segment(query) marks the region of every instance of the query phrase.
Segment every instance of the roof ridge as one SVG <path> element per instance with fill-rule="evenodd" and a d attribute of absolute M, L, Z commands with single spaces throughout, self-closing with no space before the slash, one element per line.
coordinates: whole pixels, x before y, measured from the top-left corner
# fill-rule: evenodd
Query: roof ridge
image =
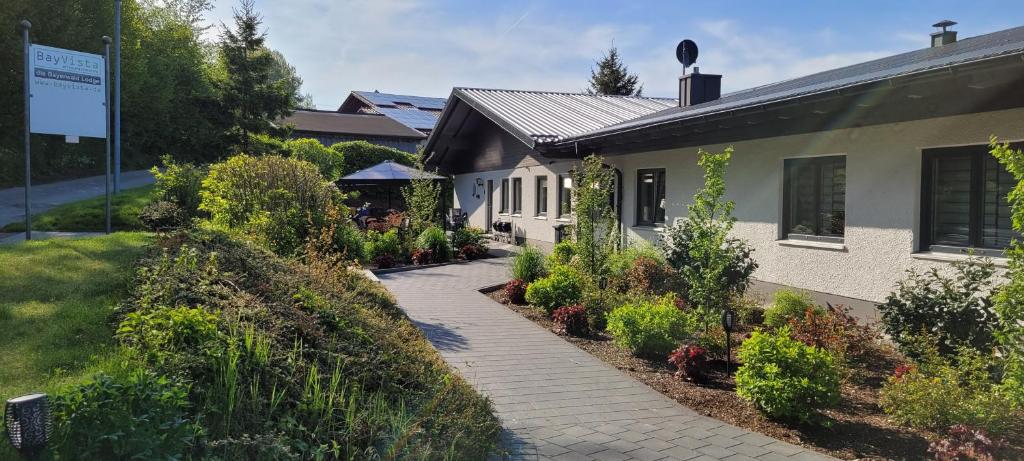
<path fill-rule="evenodd" d="M 649 96 L 621 95 L 591 94 L 580 92 L 554 91 L 544 90 L 532 90 L 514 89 L 492 88 L 470 87 L 454 87 L 453 90 L 474 91 L 503 92 L 525 93 L 538 94 L 551 94 L 571 96 L 585 96 L 609 98 L 634 99 L 676 101 L 677 98 Z"/>

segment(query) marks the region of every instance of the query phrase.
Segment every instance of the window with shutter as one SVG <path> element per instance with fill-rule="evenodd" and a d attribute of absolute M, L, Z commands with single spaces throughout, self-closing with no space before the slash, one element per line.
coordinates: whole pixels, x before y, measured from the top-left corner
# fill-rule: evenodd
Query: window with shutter
<path fill-rule="evenodd" d="M 842 240 L 845 231 L 846 156 L 824 156 L 817 157 L 790 159 L 785 160 L 784 167 L 783 233 L 786 238 L 802 238 L 816 240 Z"/>

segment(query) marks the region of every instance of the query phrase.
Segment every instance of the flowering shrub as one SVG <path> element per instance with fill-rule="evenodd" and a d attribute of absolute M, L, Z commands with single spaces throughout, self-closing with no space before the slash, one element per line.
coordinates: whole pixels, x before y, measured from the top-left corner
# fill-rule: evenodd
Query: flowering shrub
<path fill-rule="evenodd" d="M 936 461 L 995 461 L 994 452 L 999 448 L 999 443 L 993 441 L 983 430 L 973 429 L 964 425 L 956 425 L 951 427 L 946 438 L 932 442 L 929 447 L 928 452 L 935 454 Z"/>
<path fill-rule="evenodd" d="M 414 249 L 411 255 L 412 262 L 417 265 L 423 265 L 430 264 L 434 259 L 433 252 L 428 249 Z"/>
<path fill-rule="evenodd" d="M 548 276 L 530 283 L 526 292 L 526 300 L 531 304 L 544 308 L 550 314 L 555 308 L 579 303 L 582 299 L 584 283 L 583 276 L 575 270 L 567 266 L 558 266 Z"/>
<path fill-rule="evenodd" d="M 480 258 L 487 254 L 487 247 L 481 245 L 473 244 L 468 244 L 461 247 L 458 254 L 460 258 L 467 260 L 472 260 Z"/>
<path fill-rule="evenodd" d="M 849 308 L 840 305 L 824 310 L 817 308 L 807 308 L 803 316 L 790 319 L 789 323 L 794 337 L 808 345 L 828 350 L 839 364 L 856 363 L 862 364 L 868 361 L 868 357 L 877 343 L 878 336 L 873 328 L 858 324 L 856 319 L 849 314 Z"/>
<path fill-rule="evenodd" d="M 514 279 L 508 282 L 507 282 L 504 288 L 504 293 L 506 298 L 510 303 L 517 304 L 526 304 L 525 296 L 528 286 L 527 282 L 520 279 Z"/>
<path fill-rule="evenodd" d="M 586 336 L 589 332 L 589 328 L 586 309 L 582 304 L 574 304 L 574 305 L 563 307 L 555 310 L 552 314 L 552 319 L 555 325 L 555 332 L 562 334 L 566 334 L 572 336 Z"/>
<path fill-rule="evenodd" d="M 664 356 L 669 353 L 677 342 L 689 336 L 694 328 L 694 321 L 674 305 L 673 296 L 669 295 L 653 301 L 642 300 L 629 302 L 615 309 L 608 314 L 607 327 L 619 345 L 628 348 L 635 356 Z"/>
<path fill-rule="evenodd" d="M 641 256 L 634 260 L 631 266 L 626 270 L 620 283 L 622 291 L 626 291 L 631 293 L 661 295 L 673 291 L 673 286 L 676 281 L 677 275 L 673 269 L 662 260 L 645 256 Z"/>
<path fill-rule="evenodd" d="M 820 421 L 819 409 L 833 406 L 838 403 L 840 396 L 840 376 L 833 359 L 827 351 L 805 344 L 793 338 L 788 327 L 784 326 L 774 332 L 755 331 L 741 346 L 737 355 L 743 364 L 736 373 L 736 387 L 738 395 L 753 403 L 755 407 L 772 418 L 810 423 Z"/>
<path fill-rule="evenodd" d="M 706 351 L 702 347 L 695 345 L 685 345 L 679 347 L 669 355 L 668 362 L 677 368 L 676 377 L 685 379 L 692 382 L 703 382 L 706 376 L 705 371 L 707 363 Z"/>

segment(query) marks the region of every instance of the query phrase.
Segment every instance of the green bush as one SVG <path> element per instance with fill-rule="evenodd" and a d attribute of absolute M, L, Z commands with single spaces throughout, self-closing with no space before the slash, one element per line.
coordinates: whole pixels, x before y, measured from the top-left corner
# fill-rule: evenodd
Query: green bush
<path fill-rule="evenodd" d="M 807 345 L 791 337 L 789 327 L 783 327 L 773 332 L 756 331 L 738 349 L 738 360 L 743 364 L 736 373 L 736 387 L 738 395 L 754 404 L 756 408 L 775 419 L 813 423 L 822 420 L 818 410 L 836 405 L 840 397 L 840 374 L 832 358 L 826 351 Z"/>
<path fill-rule="evenodd" d="M 135 348 L 145 356 L 157 362 L 162 362 L 167 356 L 180 352 L 199 353 L 217 355 L 223 348 L 223 337 L 218 330 L 219 318 L 214 314 L 206 312 L 204 308 L 180 306 L 173 308 L 160 307 L 128 313 L 118 327 L 117 334 L 125 345 Z"/>
<path fill-rule="evenodd" d="M 576 253 L 574 243 L 568 240 L 564 240 L 556 244 L 555 244 L 551 253 L 547 257 L 547 265 L 553 267 L 559 265 L 569 265 Z"/>
<path fill-rule="evenodd" d="M 432 254 L 433 262 L 444 262 L 450 260 L 452 256 L 452 250 L 444 231 L 440 227 L 432 226 L 424 230 L 416 239 L 416 249 L 428 251 Z"/>
<path fill-rule="evenodd" d="M 162 161 L 162 168 L 153 167 L 151 171 L 155 178 L 154 192 L 157 200 L 173 203 L 180 207 L 186 220 L 199 216 L 202 183 L 207 174 L 206 168 L 196 166 L 190 163 L 179 163 L 169 156 L 163 156 Z"/>
<path fill-rule="evenodd" d="M 521 248 L 519 252 L 511 258 L 510 262 L 509 271 L 512 278 L 522 280 L 527 283 L 531 283 L 545 275 L 547 271 L 544 254 L 537 247 L 526 245 Z"/>
<path fill-rule="evenodd" d="M 291 139 L 285 142 L 285 147 L 290 153 L 293 158 L 306 161 L 316 165 L 320 173 L 327 181 L 336 182 L 342 177 L 341 173 L 344 167 L 344 159 L 343 155 L 340 151 L 331 149 L 325 146 L 315 139 L 301 138 L 296 139 Z"/>
<path fill-rule="evenodd" d="M 675 306 L 675 296 L 670 295 L 652 300 L 633 300 L 611 311 L 607 317 L 607 329 L 612 335 L 616 343 L 630 350 L 634 355 L 648 357 L 664 357 L 676 347 L 678 342 L 691 336 L 696 328 L 695 320 Z"/>
<path fill-rule="evenodd" d="M 819 314 L 824 314 L 824 310 L 817 306 L 809 293 L 805 291 L 786 289 L 780 289 L 774 293 L 772 304 L 764 311 L 764 323 L 774 328 L 779 328 L 788 325 L 791 320 L 796 320 L 803 319 L 808 309 L 812 309 Z"/>
<path fill-rule="evenodd" d="M 536 280 L 528 285 L 526 293 L 526 301 L 533 305 L 544 308 L 549 315 L 558 308 L 579 303 L 582 297 L 585 281 L 583 276 L 574 269 L 568 266 L 556 266 L 547 277 Z"/>
<path fill-rule="evenodd" d="M 56 423 L 52 443 L 55 453 L 62 459 L 177 459 L 191 451 L 202 431 L 196 419 L 190 412 L 189 391 L 188 386 L 148 371 L 136 370 L 117 377 L 100 374 L 92 382 L 69 389 L 56 395 L 52 404 L 52 414 Z"/>
<path fill-rule="evenodd" d="M 486 240 L 482 229 L 470 226 L 465 226 L 454 231 L 452 235 L 452 247 L 455 249 L 461 249 L 467 246 L 486 246 Z"/>
<path fill-rule="evenodd" d="M 605 331 L 607 327 L 607 316 L 614 309 L 636 298 L 632 295 L 612 290 L 601 290 L 596 284 L 590 283 L 585 287 L 581 302 L 585 307 L 589 325 L 591 331 L 600 332 Z"/>
<path fill-rule="evenodd" d="M 335 226 L 332 239 L 334 250 L 348 259 L 356 261 L 364 261 L 368 259 L 365 253 L 366 243 L 363 233 L 359 231 L 356 227 L 350 224 Z"/>
<path fill-rule="evenodd" d="M 180 206 L 173 202 L 160 200 L 149 204 L 144 207 L 139 214 L 138 219 L 145 229 L 157 232 L 163 232 L 178 229 L 182 227 L 186 224 L 186 214 Z"/>
<path fill-rule="evenodd" d="M 1006 387 L 1000 385 L 992 378 L 989 361 L 977 351 L 963 345 L 953 359 L 941 355 L 933 340 L 926 337 L 918 337 L 909 341 L 917 348 L 918 364 L 904 367 L 888 379 L 881 392 L 880 406 L 896 423 L 907 426 L 935 430 L 944 430 L 952 425 L 963 424 L 976 428 L 980 428 L 994 435 L 1001 435 L 1024 424 L 1024 407 L 1017 403 Z"/>
<path fill-rule="evenodd" d="M 407 166 L 415 166 L 418 156 L 389 147 L 374 144 L 364 141 L 348 141 L 334 144 L 329 148 L 343 159 L 344 164 L 339 176 L 345 176 L 355 172 L 375 165 L 387 160 Z"/>
<path fill-rule="evenodd" d="M 662 251 L 646 240 L 638 240 L 621 251 L 611 254 L 606 261 L 606 271 L 610 278 L 625 277 L 627 272 L 634 266 L 637 260 L 644 258 L 656 261 L 663 264 L 667 263 L 665 256 Z"/>
<path fill-rule="evenodd" d="M 365 259 L 371 261 L 383 256 L 389 257 L 395 260 L 404 259 L 402 242 L 396 229 L 392 229 L 385 232 L 368 231 L 366 234 L 365 253 Z"/>
<path fill-rule="evenodd" d="M 972 258 L 965 261 L 957 261 L 950 264 L 953 273 L 947 276 L 934 268 L 923 274 L 913 270 L 908 270 L 908 278 L 898 283 L 897 287 L 878 308 L 882 315 L 882 323 L 885 331 L 905 353 L 909 353 L 908 346 L 923 332 L 938 339 L 939 352 L 948 356 L 956 355 L 959 346 L 966 345 L 981 351 L 988 351 L 993 343 L 993 333 L 998 324 L 998 318 L 993 310 L 992 291 L 995 284 L 993 263 L 987 259 Z"/>

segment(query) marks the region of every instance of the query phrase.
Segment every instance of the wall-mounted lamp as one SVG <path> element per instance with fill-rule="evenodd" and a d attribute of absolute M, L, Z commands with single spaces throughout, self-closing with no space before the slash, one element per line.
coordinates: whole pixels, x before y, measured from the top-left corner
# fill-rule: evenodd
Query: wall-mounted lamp
<path fill-rule="evenodd" d="M 8 439 L 14 448 L 29 457 L 44 448 L 48 441 L 52 432 L 52 424 L 48 399 L 46 394 L 31 394 L 7 400 L 5 410 L 4 420 Z"/>
<path fill-rule="evenodd" d="M 481 194 L 478 191 L 484 187 L 484 182 L 482 178 L 476 178 L 475 184 L 474 186 L 473 195 L 477 198 L 481 198 Z"/>

